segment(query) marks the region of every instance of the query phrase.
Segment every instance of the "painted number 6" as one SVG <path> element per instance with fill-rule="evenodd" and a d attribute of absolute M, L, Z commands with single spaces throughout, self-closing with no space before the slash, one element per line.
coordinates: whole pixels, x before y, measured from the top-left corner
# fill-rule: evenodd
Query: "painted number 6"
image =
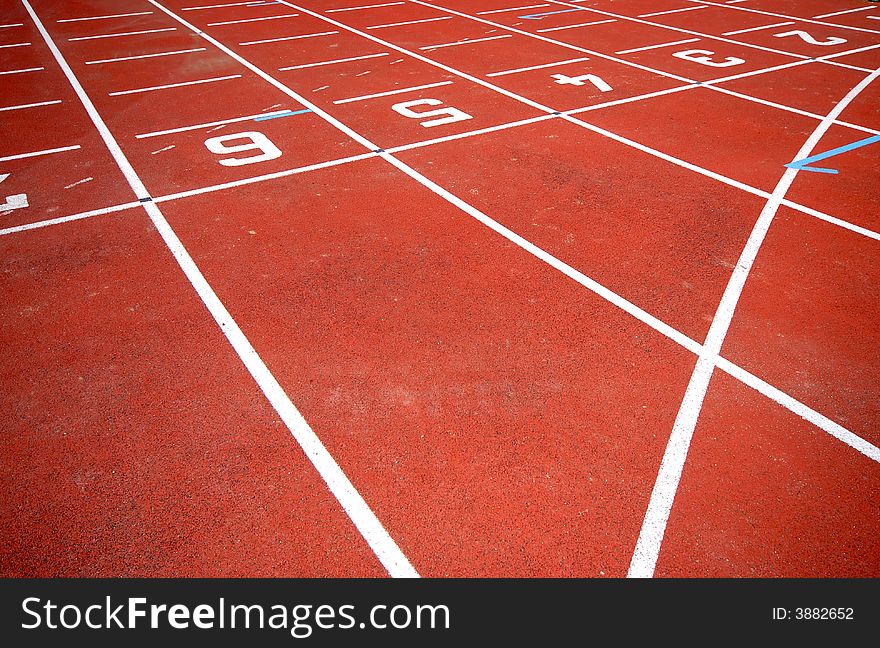
<path fill-rule="evenodd" d="M 243 132 L 211 138 L 204 142 L 207 149 L 213 153 L 222 155 L 250 151 L 260 151 L 260 155 L 253 155 L 245 157 L 229 157 L 218 160 L 220 165 L 232 167 L 246 165 L 271 160 L 281 157 L 282 153 L 265 135 L 259 132 Z M 226 142 L 232 142 L 238 140 L 250 140 L 242 144 L 227 145 Z"/>
<path fill-rule="evenodd" d="M 442 118 L 420 122 L 420 125 L 427 128 L 472 119 L 472 116 L 458 109 L 452 107 L 448 107 L 436 110 L 422 111 L 418 112 L 411 110 L 412 107 L 421 105 L 436 106 L 443 105 L 442 101 L 435 99 L 420 99 L 396 104 L 392 105 L 392 110 L 405 117 L 416 119 L 420 119 L 428 117 L 440 117 Z"/>

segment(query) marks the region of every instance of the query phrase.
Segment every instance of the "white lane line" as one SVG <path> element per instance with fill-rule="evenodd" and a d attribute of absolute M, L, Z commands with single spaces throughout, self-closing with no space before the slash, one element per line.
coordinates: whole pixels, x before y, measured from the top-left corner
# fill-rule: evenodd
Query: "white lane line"
<path fill-rule="evenodd" d="M 569 115 L 575 115 L 583 113 L 642 100 L 676 93 L 701 87 L 699 84 L 689 84 L 658 91 L 647 93 L 587 106 L 566 111 L 562 114 Z"/>
<path fill-rule="evenodd" d="M 774 387 L 763 381 L 736 365 L 722 358 L 717 358 L 717 367 L 727 373 L 843 442 L 876 461 L 880 462 L 880 449 Z M 154 202 L 162 202 L 265 180 L 301 173 L 307 171 L 346 163 L 375 156 L 375 152 L 358 155 L 299 168 L 189 191 L 157 198 Z M 58 218 L 0 230 L 0 235 L 8 234 L 71 221 L 140 206 L 134 202 L 66 217 Z M 468 133 L 462 133 L 392 148 L 386 151 L 391 153 L 485 132 L 489 132 L 526 123 L 555 118 L 555 114 L 542 116 L 504 125 L 486 128 Z"/>
<path fill-rule="evenodd" d="M 441 44 L 419 47 L 420 50 L 430 51 L 431 50 L 455 46 L 482 42 L 508 38 L 513 36 L 509 34 L 504 35 L 494 36 L 474 39 L 470 39 Z"/>
<path fill-rule="evenodd" d="M 197 52 L 206 51 L 206 48 L 193 48 L 191 49 L 179 50 L 132 56 L 119 57 L 115 58 L 87 61 L 85 63 L 86 65 L 90 65 L 124 61 L 136 60 L 160 57 Z"/>
<path fill-rule="evenodd" d="M 494 14 L 511 12 L 515 11 L 532 9 L 549 7 L 549 4 L 536 4 L 538 5 L 533 5 L 514 7 L 504 9 L 500 9 L 485 11 L 476 12 L 476 15 L 489 15 Z"/>
<path fill-rule="evenodd" d="M 529 32 L 524 32 L 519 30 L 494 23 L 486 19 L 473 16 L 451 10 L 448 11 L 453 14 L 485 24 L 504 28 L 517 33 L 536 39 L 552 43 L 577 51 L 593 54 L 599 58 L 603 58 L 658 74 L 662 76 L 670 76 L 666 73 L 639 65 L 621 58 L 617 58 L 612 56 L 578 47 L 567 43 Z M 757 70 L 740 75 L 729 76 L 705 82 L 703 85 L 713 90 L 718 90 L 713 86 L 708 84 L 754 75 L 812 62 L 810 58 L 799 58 L 799 60 L 794 62 L 761 70 Z M 815 60 L 825 62 L 830 62 L 829 59 L 875 48 L 880 47 L 880 45 L 871 45 L 861 49 L 847 51 L 816 58 Z M 481 80 L 476 79 L 462 73 L 452 68 L 449 68 L 429 59 L 425 59 L 425 62 L 462 77 L 480 83 L 486 83 Z M 706 170 L 699 167 L 695 167 L 700 173 L 718 179 L 723 182 L 730 184 L 731 180 L 725 177 L 714 175 Z M 359 32 L 349 27 L 345 27 L 350 31 L 368 37 L 381 44 L 389 45 L 381 40 Z M 764 103 L 764 101 L 747 95 L 737 95 L 746 100 L 758 103 Z M 695 81 L 684 77 L 680 77 L 672 74 L 671 77 L 689 84 L 695 84 Z M 803 206 L 799 206 L 794 208 L 809 215 L 816 215 L 808 208 Z M 439 8 L 422 0 L 413 0 L 414 3 L 433 8 Z M 490 84 L 487 87 L 506 94 L 507 92 L 497 87 Z M 565 6 L 569 6 L 567 3 L 554 0 L 554 4 Z M 652 149 L 643 149 L 647 152 L 653 155 L 658 154 Z M 794 109 L 780 106 L 780 108 L 794 112 L 799 112 Z M 285 2 L 287 5 L 302 11 L 302 8 L 298 7 L 289 3 Z M 400 48 L 393 46 L 400 51 L 413 55 L 412 53 Z M 509 94 L 515 99 L 522 100 L 518 95 Z M 682 161 L 673 158 L 671 161 L 677 164 Z M 755 192 L 754 188 L 750 187 L 743 190 Z M 621 143 L 627 143 L 630 141 L 621 139 Z M 855 127 L 861 130 L 866 130 L 862 127 Z M 735 183 L 730 186 L 740 186 Z M 755 195 L 762 195 L 759 192 Z"/>
<path fill-rule="evenodd" d="M 733 40 L 719 35 L 713 35 L 688 29 L 673 26 L 614 13 L 594 8 L 590 8 L 591 12 L 619 19 L 625 22 L 630 22 L 643 24 L 668 30 L 699 37 L 708 38 L 737 45 L 751 49 L 771 52 L 792 58 L 806 59 L 811 58 L 808 56 L 771 48 L 744 41 Z M 554 0 L 554 4 L 565 6 L 575 6 L 562 0 Z M 411 0 L 418 4 L 427 4 L 417 0 Z M 688 0 L 694 2 L 703 2 L 703 0 Z M 711 5 L 711 3 L 706 3 L 707 5 L 716 6 L 721 5 Z M 698 8 L 708 8 L 706 7 L 695 7 Z"/>
<path fill-rule="evenodd" d="M 155 155 L 162 152 L 173 149 L 176 145 L 172 144 L 151 152 L 151 155 Z"/>
<path fill-rule="evenodd" d="M 589 60 L 588 56 L 580 58 L 576 58 L 526 67 L 500 71 L 486 74 L 485 77 L 494 77 L 507 75 L 522 72 L 548 68 L 578 62 Z"/>
<path fill-rule="evenodd" d="M 727 36 L 746 33 L 768 29 L 776 27 L 786 26 L 791 25 L 796 23 L 793 22 L 780 22 L 761 26 L 738 30 L 722 33 L 722 36 Z"/>
<path fill-rule="evenodd" d="M 23 23 L 18 23 L 14 24 L 6 24 L 0 25 L 0 29 L 4 28 L 8 28 L 23 27 Z"/>
<path fill-rule="evenodd" d="M 381 97 L 399 94 L 425 89 L 443 86 L 452 84 L 452 81 L 444 81 L 435 83 L 398 89 L 389 91 L 366 95 L 359 96 L 333 101 L 334 104 L 343 104 L 371 99 Z"/>
<path fill-rule="evenodd" d="M 415 570 L 388 534 L 373 512 L 297 409 L 210 285 L 156 204 L 149 200 L 142 205 L 173 256 L 227 339 L 268 400 L 279 415 L 340 504 L 389 573 L 398 576 L 417 576 Z M 27 0 L 21 0 L 80 99 L 138 199 L 149 197 L 144 185 L 68 64 L 35 13 Z M 171 16 L 185 24 L 183 20 L 169 12 Z M 187 24 L 195 33 L 200 30 Z M 153 5 L 164 10 L 157 2 Z"/>
<path fill-rule="evenodd" d="M 418 577 L 418 573 L 391 537 L 365 501 L 286 395 L 217 298 L 210 291 L 211 298 L 206 301 L 214 311 L 224 315 L 224 321 L 231 324 L 223 328 L 225 333 L 236 333 L 230 340 L 271 402 L 360 533 L 389 574 L 394 577 Z M 148 2 L 203 38 L 278 89 L 371 151 L 380 148 L 354 131 L 299 94 L 216 39 L 203 32 L 154 0 Z M 202 278 L 200 294 L 211 290 Z"/>
<path fill-rule="evenodd" d="M 683 167 L 690 169 L 714 179 L 762 197 L 769 197 L 767 193 L 749 186 L 720 175 L 671 157 L 627 139 L 615 135 L 615 134 L 592 127 L 586 126 L 598 133 L 627 145 L 637 148 L 645 152 Z M 451 68 L 425 58 L 396 46 L 391 45 L 382 40 L 357 31 L 340 23 L 334 23 L 341 27 L 345 27 L 349 31 L 365 36 L 380 44 L 388 45 L 397 50 L 410 55 L 418 59 L 462 77 L 482 84 L 488 87 L 504 94 L 509 94 L 514 98 L 518 99 L 543 110 L 549 110 L 513 94 L 469 76 Z M 877 236 L 868 231 L 851 224 L 839 220 L 817 211 L 787 200 L 785 199 L 784 204 L 801 212 L 832 223 L 837 224 L 848 229 L 870 236 Z M 584 108 L 570 111 L 570 115 L 595 109 L 605 106 L 637 100 L 641 97 L 633 97 L 633 98 L 624 99 L 591 106 Z M 681 89 L 689 89 L 694 87 L 698 87 L 693 81 L 682 78 L 682 80 L 690 84 L 681 88 L 675 88 L 657 93 L 651 93 L 642 97 L 653 96 L 670 92 L 675 92 Z M 807 63 L 809 61 L 803 60 L 764 70 L 765 71 Z M 848 52 L 840 52 L 842 53 L 828 55 L 820 58 L 830 58 L 848 54 Z M 538 39 L 556 43 L 555 41 L 531 34 L 526 34 Z M 750 76 L 756 74 L 761 74 L 761 70 L 745 73 Z M 872 49 L 879 46 L 869 46 L 852 52 L 859 51 L 868 49 Z M 321 18 L 321 16 L 305 9 L 308 14 Z M 472 19 L 489 24 L 495 24 L 478 18 Z M 303 9 L 287 3 L 283 3 L 295 9 L 303 10 Z M 614 60 L 619 60 L 605 55 L 601 55 L 597 53 L 597 55 Z M 458 14 L 464 17 L 471 17 L 466 14 Z M 643 67 L 633 63 L 632 67 Z M 719 82 L 723 79 L 716 79 L 712 82 Z M 418 2 L 429 6 L 433 6 L 426 3 Z M 328 17 L 323 19 L 332 22 Z M 726 77 L 727 80 L 736 77 Z M 580 124 L 584 124 L 581 122 L 574 122 Z M 620 58 L 619 61 L 624 62 Z"/>
<path fill-rule="evenodd" d="M 876 16 L 867 16 L 868 19 L 880 20 L 880 17 Z"/>
<path fill-rule="evenodd" d="M 422 184 L 444 197 L 449 201 L 465 211 L 470 215 L 503 234 L 510 237 L 510 239 L 541 258 L 545 258 L 547 262 L 552 264 L 552 257 L 549 259 L 540 256 L 543 251 L 537 248 L 517 235 L 496 223 L 477 210 L 474 209 L 453 195 L 450 194 L 423 176 L 387 154 L 387 152 L 381 154 L 382 157 L 415 179 L 419 180 Z M 341 130 L 351 131 L 346 127 L 328 115 L 324 117 L 328 121 L 335 124 Z M 265 79 L 277 87 L 287 87 L 285 86 L 278 86 L 276 81 L 271 77 L 267 75 Z M 288 89 L 292 97 L 305 104 L 306 102 L 300 97 Z M 682 343 L 687 344 L 688 338 L 680 339 L 685 336 L 679 335 L 676 339 L 680 340 Z M 358 135 L 358 141 L 366 142 L 366 145 L 370 145 L 369 141 L 364 140 Z M 609 297 L 613 301 L 617 296 L 612 293 Z M 674 331 L 670 332 L 665 332 L 670 335 L 675 335 Z M 229 51 L 231 56 L 236 55 L 230 49 Z M 583 279 L 589 282 L 589 279 L 580 275 Z M 321 113 L 320 109 L 315 108 L 315 111 Z M 242 59 L 248 66 L 252 65 Z M 255 71 L 259 68 L 252 67 Z M 662 327 L 662 322 L 657 325 Z M 499 228 L 501 229 L 496 229 L 493 224 Z M 577 273 L 572 268 L 571 271 Z M 481 216 L 486 220 L 480 219 Z M 560 270 L 564 271 L 564 267 Z M 626 301 L 619 298 L 624 302 Z M 647 313 L 646 316 L 650 317 Z"/>
<path fill-rule="evenodd" d="M 334 30 L 335 31 L 330 31 L 313 33 L 266 39 L 239 43 L 240 46 L 247 46 L 251 45 L 269 43 L 293 40 L 304 39 L 336 34 L 339 32 Z"/>
<path fill-rule="evenodd" d="M 749 96 L 723 87 L 713 87 L 712 89 L 722 93 L 741 98 L 747 98 L 755 103 L 759 103 L 781 110 L 805 116 L 821 121 L 824 116 L 797 108 L 786 106 L 767 100 Z M 835 120 L 835 124 L 846 126 L 850 128 L 875 135 L 880 134 L 880 131 L 841 120 Z"/>
<path fill-rule="evenodd" d="M 25 224 L 2 229 L 0 229 L 0 236 L 3 236 L 17 233 L 56 225 L 97 216 L 140 207 L 141 203 L 135 201 L 109 207 L 87 211 L 67 216 L 54 218 Z"/>
<path fill-rule="evenodd" d="M 87 177 L 64 187 L 65 190 L 70 189 L 79 185 L 93 181 L 95 179 L 92 177 Z"/>
<path fill-rule="evenodd" d="M 0 45 L 0 49 L 7 48 L 12 48 L 30 46 L 33 44 L 29 42 L 22 42 L 24 43 L 19 43 Z"/>
<path fill-rule="evenodd" d="M 868 456 L 880 462 L 880 450 L 809 408 L 729 362 L 719 358 L 718 363 L 720 368 L 809 421 Z M 317 168 L 323 168 L 373 156 L 374 152 L 361 155 L 262 176 L 172 195 L 156 200 L 156 202 L 237 186 L 274 177 L 280 177 Z M 467 136 L 468 132 L 389 149 L 388 153 Z M 521 121 L 471 132 L 470 134 L 492 131 L 527 123 L 554 118 L 555 114 L 542 116 Z M 71 219 L 85 217 L 80 215 L 18 227 L 0 231 L 3 234 L 67 221 Z M 137 203 L 130 204 L 104 210 L 97 210 L 91 213 L 101 213 L 138 205 Z M 687 89 L 694 86 L 685 86 L 679 89 Z"/>
<path fill-rule="evenodd" d="M 643 70 L 658 75 L 687 83 L 694 83 L 692 79 L 653 68 L 597 51 L 581 47 L 532 32 L 519 29 L 513 26 L 509 26 L 479 17 L 449 9 L 420 0 L 411 0 L 412 4 L 417 4 L 439 10 L 444 10 L 451 14 L 498 28 L 504 29 L 510 32 L 557 45 L 565 48 L 600 58 L 617 62 L 627 66 Z M 562 4 L 562 6 L 573 6 L 569 4 L 556 2 L 555 4 Z M 301 10 L 302 8 L 293 5 L 288 5 Z"/>
<path fill-rule="evenodd" d="M 832 65 L 866 73 L 870 73 L 872 71 L 871 69 L 844 63 L 835 61 L 825 61 Z"/>
<path fill-rule="evenodd" d="M 842 57 L 854 54 L 872 50 L 880 48 L 880 44 L 876 44 L 855 49 L 837 53 L 826 55 L 818 58 L 815 60 L 822 61 L 827 61 L 831 59 Z"/>
<path fill-rule="evenodd" d="M 574 24 L 554 27 L 541 29 L 535 30 L 540 33 L 560 31 L 570 29 L 603 24 L 617 22 L 616 19 L 607 19 L 601 20 Z"/>
<path fill-rule="evenodd" d="M 251 120 L 261 117 L 284 114 L 290 111 L 285 110 L 277 110 L 270 112 L 262 112 L 258 114 L 244 116 L 194 125 L 179 127 L 171 129 L 145 133 L 136 135 L 135 139 L 144 139 L 194 130 L 199 130 L 227 124 Z"/>
<path fill-rule="evenodd" d="M 671 46 L 699 41 L 699 38 L 694 38 L 690 39 L 687 39 L 663 43 L 647 46 L 623 50 L 614 52 L 616 54 L 625 54 L 651 50 Z"/>
<path fill-rule="evenodd" d="M 771 72 L 795 67 L 812 63 L 813 61 L 809 59 L 804 59 L 767 68 L 760 69 L 738 74 L 716 78 L 702 83 L 710 88 L 715 84 L 731 81 L 752 76 L 765 74 Z M 750 97 L 750 101 L 756 98 Z M 817 61 L 822 60 L 817 58 Z"/>
<path fill-rule="evenodd" d="M 0 71 L 0 75 L 10 75 L 31 72 L 39 71 L 43 71 L 46 69 L 42 67 L 36 67 L 32 68 L 27 68 L 19 69 L 4 71 Z"/>
<path fill-rule="evenodd" d="M 573 272 L 575 281 L 585 280 L 582 284 L 687 349 L 699 354 L 703 348 L 699 344 L 612 292 L 556 259 L 528 241 L 511 232 L 485 215 L 444 190 L 428 179 L 390 155 L 388 151 L 381 151 L 380 156 L 459 208 L 529 252 L 565 273 L 567 268 Z M 205 38 L 279 89 L 287 94 L 363 145 L 377 152 L 372 143 L 296 93 L 251 63 L 209 36 L 200 34 Z M 583 127 L 682 166 L 763 197 L 770 198 L 770 194 L 654 150 L 564 114 L 560 117 Z M 431 62 L 436 66 L 485 86 L 494 88 L 504 94 L 515 95 L 481 80 L 438 63 Z M 805 213 L 819 217 L 817 212 L 783 198 L 781 203 Z M 161 9 L 193 30 L 197 30 L 153 0 L 147 0 Z M 367 37 L 375 42 L 382 43 L 381 40 L 331 20 L 338 26 Z M 281 3 L 319 18 L 321 15 L 280 0 Z M 521 101 L 545 110 L 550 110 L 522 97 Z M 389 44 L 390 47 L 406 52 L 403 48 Z M 419 55 L 410 53 L 414 57 L 430 62 Z M 543 115 L 542 118 L 550 118 L 556 115 Z"/>
<path fill-rule="evenodd" d="M 739 11 L 753 13 L 802 22 L 823 25 L 823 26 L 875 34 L 880 34 L 880 31 L 853 26 L 819 21 L 811 19 L 768 11 L 736 6 L 728 6 L 727 8 Z M 687 0 L 690 2 L 695 2 L 708 7 L 714 6 L 719 7 L 724 7 L 726 6 L 704 0 Z"/>
<path fill-rule="evenodd" d="M 333 24 L 348 31 L 432 65 L 461 78 L 468 80 L 505 95 L 547 113 L 554 113 L 552 109 L 486 81 L 425 57 L 372 35 L 288 2 L 281 0 L 282 4 Z M 621 143 L 705 176 L 764 198 L 769 198 L 770 194 L 712 171 L 689 163 L 613 133 L 576 119 L 563 113 L 562 118 L 575 124 Z M 524 32 L 524 34 L 540 40 L 545 40 L 567 46 L 574 50 L 579 48 L 541 36 Z M 819 217 L 815 211 L 803 206 L 791 203 L 792 208 L 807 214 Z M 459 15 L 490 25 L 496 24 L 482 18 L 478 18 L 464 14 Z M 634 67 L 642 67 L 637 64 L 631 64 L 622 59 L 596 54 L 599 56 L 625 63 Z M 693 80 L 680 78 L 692 86 L 699 85 Z M 416 0 L 414 3 L 434 7 L 428 3 Z"/>
<path fill-rule="evenodd" d="M 288 14 L 244 19 L 224 21 L 220 22 L 208 23 L 207 26 L 218 26 L 236 24 L 273 20 L 296 17 L 301 14 L 296 13 Z"/>
<path fill-rule="evenodd" d="M 880 233 L 831 216 L 818 211 L 811 208 L 805 207 L 787 199 L 783 199 L 782 204 L 792 208 L 805 214 L 855 233 L 880 242 Z"/>
<path fill-rule="evenodd" d="M 4 162 L 41 156 L 63 152 L 80 149 L 80 145 L 74 145 L 72 146 L 62 147 L 37 151 L 0 157 L 0 162 Z"/>
<path fill-rule="evenodd" d="M 566 264 L 503 226 L 391 155 L 386 150 L 377 154 L 424 186 L 514 243 L 572 278 L 618 306 L 664 335 L 696 353 L 699 349 L 699 344 Z M 331 124 L 374 152 L 378 151 L 379 147 L 321 109 L 215 39 L 203 33 L 202 37 L 208 40 L 298 102 L 304 105 Z M 197 29 L 176 16 L 154 0 L 148 0 L 151 4 L 164 10 L 172 17 L 196 31 Z M 281 0 L 281 3 L 318 18 L 323 16 L 302 7 Z M 343 27 L 377 42 L 382 42 L 377 38 L 323 17 L 337 26 Z M 453 73 L 488 87 L 495 87 L 482 80 L 460 72 Z M 554 111 L 520 96 L 521 101 L 537 107 L 549 113 Z M 506 90 L 497 87 L 498 92 L 509 94 Z M 442 64 L 432 63 L 437 67 L 446 68 Z"/>
<path fill-rule="evenodd" d="M 628 577 L 652 577 L 660 551 L 667 524 L 694 432 L 719 354 L 747 279 L 779 207 L 798 173 L 798 169 L 786 168 L 756 222 L 724 291 L 689 382 L 665 450 L 629 568 Z M 880 73 L 879 68 L 849 91 L 816 127 L 793 158 L 797 160 L 807 158 L 841 113 Z"/>
<path fill-rule="evenodd" d="M 355 57 L 351 57 L 331 60 L 305 64 L 303 64 L 279 68 L 279 71 L 284 71 L 308 68 L 334 64 L 339 63 L 389 56 L 387 52 L 385 53 L 380 53 Z"/>
<path fill-rule="evenodd" d="M 203 84 L 226 80 L 241 78 L 240 74 L 231 75 L 177 83 L 120 91 L 109 93 L 109 96 L 117 96 L 140 93 L 148 92 L 157 90 L 175 88 L 194 85 Z"/>
<path fill-rule="evenodd" d="M 414 20 L 376 25 L 366 27 L 366 29 L 371 30 L 387 28 L 405 25 L 433 22 L 452 19 L 452 16 L 442 16 L 433 18 Z"/>
<path fill-rule="evenodd" d="M 721 370 L 747 385 L 819 428 L 876 462 L 880 462 L 880 449 L 866 440 L 856 435 L 830 419 L 735 364 L 719 356 L 716 360 L 716 366 Z"/>
<path fill-rule="evenodd" d="M 59 104 L 62 103 L 62 100 L 50 100 L 52 101 L 47 101 L 27 104 L 15 105 L 3 107 L 0 107 L 0 112 L 17 110 L 43 106 Z"/>
<path fill-rule="evenodd" d="M 377 152 L 368 152 L 352 156 L 285 170 L 242 179 L 161 196 L 154 198 L 154 202 L 159 203 L 167 202 L 183 198 L 235 188 L 247 185 L 305 173 L 313 170 L 317 170 L 341 165 L 379 156 Z"/>
<path fill-rule="evenodd" d="M 375 8 L 393 6 L 402 5 L 406 3 L 402 2 L 391 2 L 389 3 L 375 4 L 371 5 L 357 6 L 344 8 L 340 8 L 328 10 L 324 13 L 331 13 L 352 11 Z"/>
<path fill-rule="evenodd" d="M 164 32 L 176 31 L 176 28 L 163 28 L 159 29 L 155 29 L 127 32 L 114 33 L 71 38 L 68 39 L 69 42 L 82 41 L 130 36 Z"/>
<path fill-rule="evenodd" d="M 704 9 L 708 7 L 688 7 L 679 9 L 662 11 L 637 15 L 637 17 L 642 18 L 683 12 Z"/>
<path fill-rule="evenodd" d="M 868 7 L 863 7 L 851 9 L 813 16 L 813 19 L 821 19 L 841 15 L 869 10 L 877 8 L 874 6 L 866 6 Z"/>
<path fill-rule="evenodd" d="M 182 11 L 189 11 L 206 10 L 218 8 L 232 7 L 241 6 L 254 5 L 256 4 L 255 0 L 244 2 L 236 2 L 216 4 L 209 5 L 193 6 L 179 9 Z"/>
<path fill-rule="evenodd" d="M 57 23 L 65 23 L 86 21 L 110 19 L 125 17 L 129 17 L 154 14 L 152 11 L 145 11 L 143 12 L 139 12 L 118 14 L 114 14 L 77 18 L 56 20 Z"/>

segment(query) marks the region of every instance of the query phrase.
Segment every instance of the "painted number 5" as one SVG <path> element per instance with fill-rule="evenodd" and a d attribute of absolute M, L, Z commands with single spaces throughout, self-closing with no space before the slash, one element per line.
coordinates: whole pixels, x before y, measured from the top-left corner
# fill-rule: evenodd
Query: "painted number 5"
<path fill-rule="evenodd" d="M 232 167 L 246 165 L 271 160 L 281 157 L 282 153 L 265 135 L 259 132 L 243 132 L 211 138 L 204 142 L 208 150 L 219 155 L 238 153 L 250 151 L 260 151 L 260 154 L 243 157 L 228 157 L 218 160 L 220 165 Z M 233 142 L 246 139 L 245 143 L 227 145 L 226 142 Z"/>
<path fill-rule="evenodd" d="M 472 116 L 458 109 L 452 107 L 448 107 L 436 110 L 419 111 L 418 113 L 410 108 L 421 105 L 434 106 L 443 105 L 442 101 L 435 99 L 421 99 L 399 103 L 392 106 L 392 110 L 405 117 L 416 119 L 421 119 L 429 117 L 439 117 L 441 118 L 420 122 L 420 125 L 427 128 L 472 119 Z"/>

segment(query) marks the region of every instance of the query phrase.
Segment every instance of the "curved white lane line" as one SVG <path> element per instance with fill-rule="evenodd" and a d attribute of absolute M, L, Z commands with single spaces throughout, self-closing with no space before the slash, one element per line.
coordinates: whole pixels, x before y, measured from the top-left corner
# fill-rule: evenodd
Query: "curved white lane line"
<path fill-rule="evenodd" d="M 747 278 L 776 213 L 799 170 L 788 168 L 783 174 L 763 209 L 746 243 L 719 304 L 675 420 L 652 492 L 628 572 L 628 577 L 652 577 L 673 503 L 694 431 L 711 378 L 718 361 L 719 354 Z M 841 113 L 880 73 L 878 68 L 855 86 L 824 118 L 792 159 L 801 159 L 809 156 L 817 144 Z"/>

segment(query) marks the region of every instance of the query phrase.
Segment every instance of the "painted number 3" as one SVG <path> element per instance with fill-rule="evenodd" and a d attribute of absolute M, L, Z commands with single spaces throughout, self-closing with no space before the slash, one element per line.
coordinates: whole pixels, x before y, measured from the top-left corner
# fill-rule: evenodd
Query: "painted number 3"
<path fill-rule="evenodd" d="M 231 167 L 247 165 L 275 159 L 281 157 L 282 153 L 262 132 L 243 132 L 216 137 L 208 139 L 204 143 L 208 150 L 216 154 L 221 155 L 259 151 L 259 154 L 242 157 L 226 157 L 218 160 L 219 164 Z M 237 141 L 243 141 L 243 143 L 234 144 Z"/>

